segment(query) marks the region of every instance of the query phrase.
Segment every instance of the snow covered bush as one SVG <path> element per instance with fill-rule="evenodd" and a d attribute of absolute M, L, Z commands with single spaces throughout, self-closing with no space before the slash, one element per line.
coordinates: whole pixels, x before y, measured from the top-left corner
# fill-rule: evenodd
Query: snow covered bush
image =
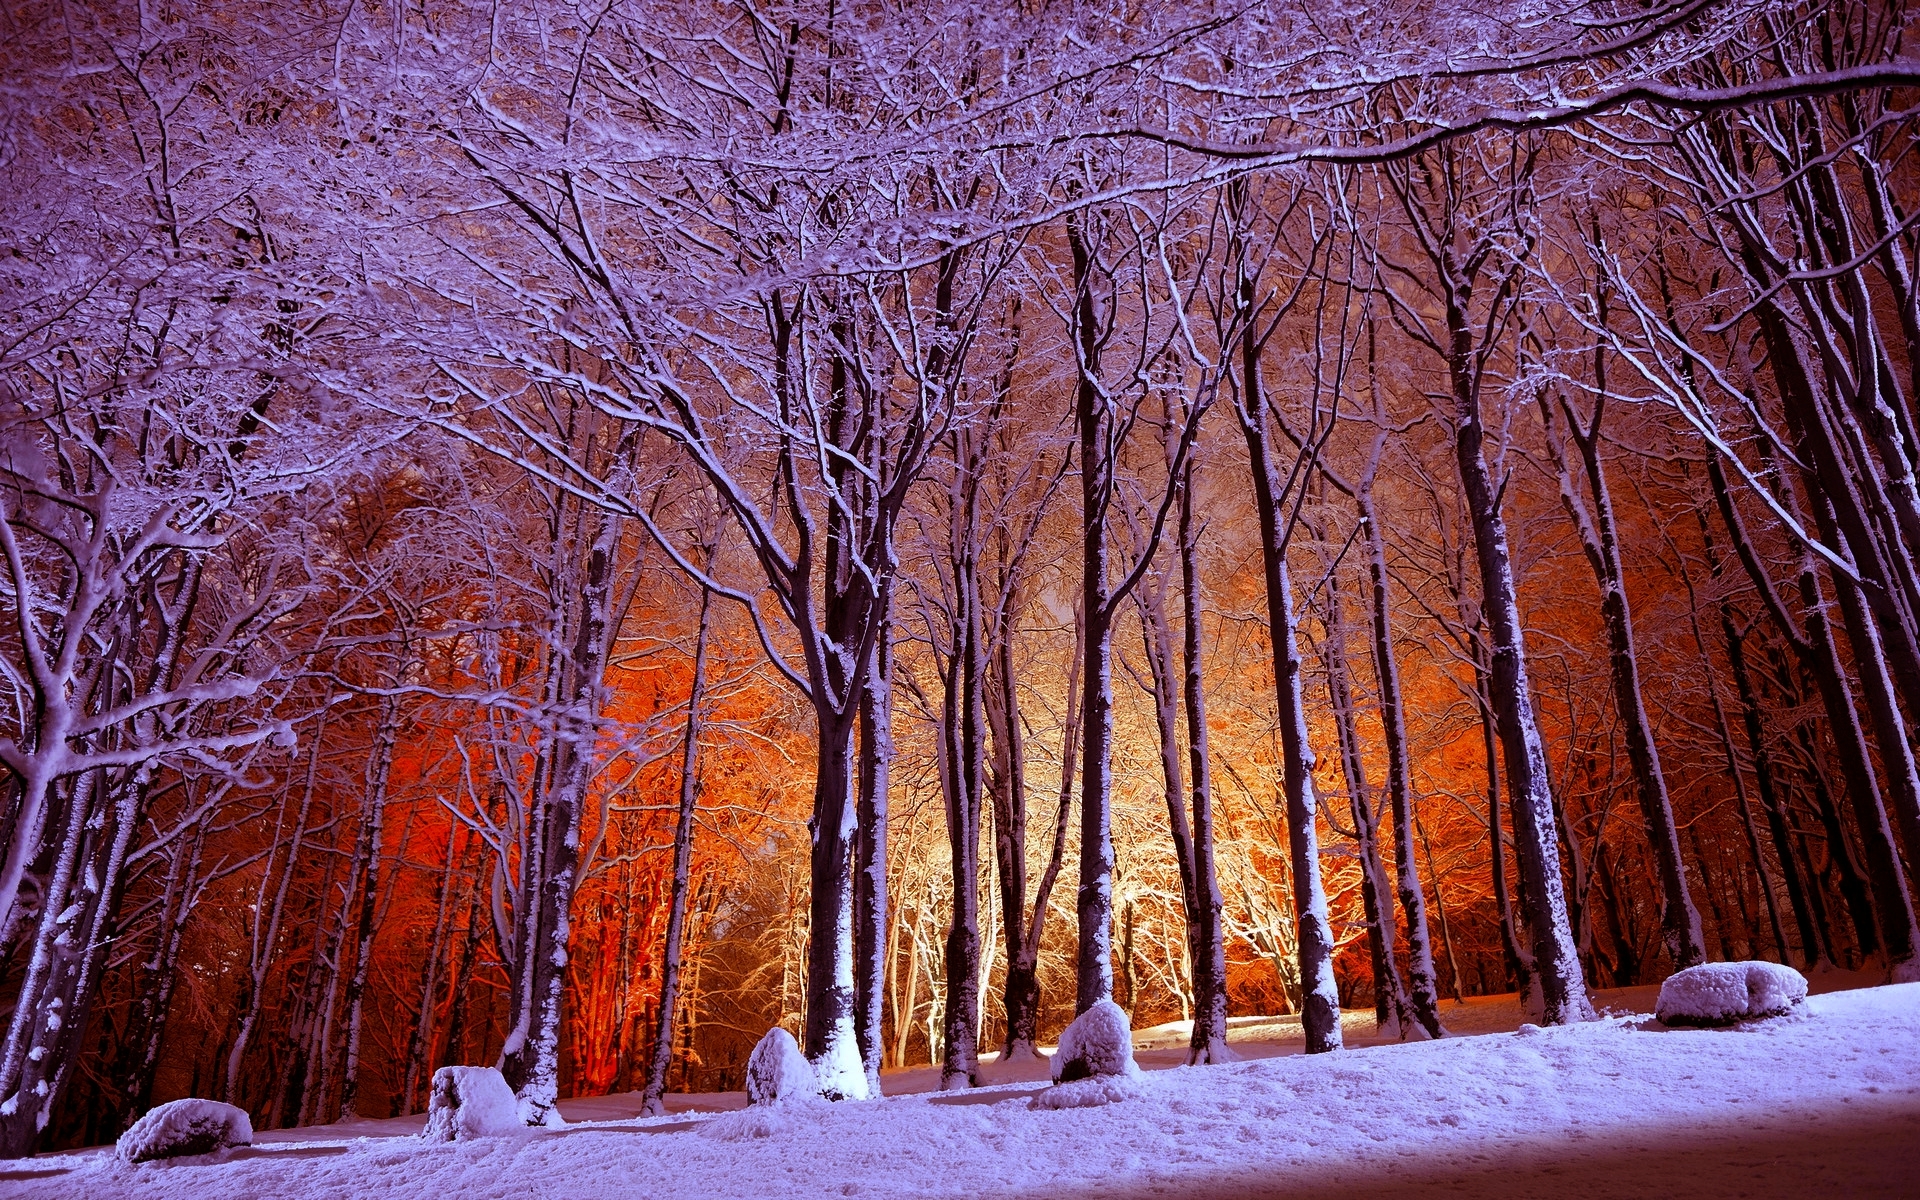
<path fill-rule="evenodd" d="M 428 1119 L 422 1137 L 429 1141 L 457 1141 L 515 1133 L 526 1129 L 519 1102 L 499 1070 L 487 1067 L 447 1066 L 434 1072 L 429 1102 Z"/>
<path fill-rule="evenodd" d="M 749 1102 L 754 1105 L 767 1105 L 819 1098 L 819 1089 L 813 1068 L 802 1054 L 794 1038 L 784 1028 L 774 1027 L 764 1036 L 752 1051 L 747 1064 L 746 1087 Z"/>
<path fill-rule="evenodd" d="M 253 1130 L 247 1112 L 231 1105 L 202 1099 L 187 1098 L 174 1101 L 152 1108 L 117 1139 L 116 1153 L 130 1163 L 208 1153 L 228 1147 L 250 1145 Z"/>
<path fill-rule="evenodd" d="M 1100 1000 L 1079 1016 L 1064 1030 L 1051 1066 L 1052 1079 L 1056 1084 L 1106 1076 L 1139 1077 L 1140 1071 L 1133 1058 L 1130 1024 L 1127 1014 L 1111 1000 Z"/>
<path fill-rule="evenodd" d="M 1765 961 L 1702 964 L 1676 973 L 1662 984 L 1655 1012 L 1664 1025 L 1716 1026 L 1781 1015 L 1805 999 L 1808 986 L 1806 978 L 1793 968 Z"/>

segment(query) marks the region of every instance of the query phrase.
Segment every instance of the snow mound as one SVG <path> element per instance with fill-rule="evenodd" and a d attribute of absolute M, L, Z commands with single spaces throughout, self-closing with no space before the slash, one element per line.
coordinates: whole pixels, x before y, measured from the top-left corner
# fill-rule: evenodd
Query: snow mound
<path fill-rule="evenodd" d="M 1057 1084 L 1109 1076 L 1138 1078 L 1141 1072 L 1134 1060 L 1130 1024 L 1127 1014 L 1111 1000 L 1101 1000 L 1073 1020 L 1063 1032 L 1051 1066 L 1052 1079 Z"/>
<path fill-rule="evenodd" d="M 783 1028 L 776 1027 L 768 1031 L 754 1048 L 748 1060 L 745 1087 L 751 1105 L 769 1105 L 818 1099 L 819 1085 L 813 1068 L 802 1054 L 794 1038 Z"/>
<path fill-rule="evenodd" d="M 1037 1092 L 1030 1101 L 1030 1107 L 1037 1110 L 1053 1110 L 1096 1107 L 1140 1098 L 1146 1093 L 1137 1079 L 1127 1075 L 1100 1075 L 1057 1084 Z"/>
<path fill-rule="evenodd" d="M 1764 961 L 1701 964 L 1676 973 L 1663 983 L 1656 1006 L 1656 1016 L 1666 1025 L 1717 1026 L 1782 1015 L 1807 998 L 1807 979 L 1791 967 Z"/>
<path fill-rule="evenodd" d="M 252 1130 L 248 1113 L 234 1106 L 209 1100 L 188 1098 L 165 1103 L 150 1110 L 117 1139 L 116 1150 L 120 1157 L 130 1163 L 208 1153 L 225 1148 L 252 1144 Z"/>
<path fill-rule="evenodd" d="M 795 1128 L 794 1114 L 795 1106 L 790 1103 L 782 1105 L 752 1105 L 747 1108 L 714 1116 L 701 1124 L 697 1132 L 702 1137 L 727 1143 L 745 1143 L 782 1136 Z"/>
<path fill-rule="evenodd" d="M 433 1074 L 426 1127 L 421 1136 L 426 1140 L 435 1142 L 458 1141 L 516 1133 L 526 1129 L 519 1102 L 499 1070 L 487 1067 L 450 1066 L 440 1068 Z"/>

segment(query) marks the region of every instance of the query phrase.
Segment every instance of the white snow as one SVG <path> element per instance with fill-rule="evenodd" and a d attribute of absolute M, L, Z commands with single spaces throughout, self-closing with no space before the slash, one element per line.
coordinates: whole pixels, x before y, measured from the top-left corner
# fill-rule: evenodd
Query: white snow
<path fill-rule="evenodd" d="M 522 1133 L 527 1129 L 520 1103 L 499 1070 L 490 1067 L 448 1066 L 436 1070 L 432 1080 L 427 1123 L 422 1136 L 428 1141 L 445 1142 Z"/>
<path fill-rule="evenodd" d="M 162 1104 L 148 1111 L 117 1140 L 116 1152 L 126 1163 L 135 1164 L 160 1159 L 202 1154 L 252 1143 L 252 1129 L 248 1113 L 234 1106 L 205 1099 L 185 1098 Z"/>
<path fill-rule="evenodd" d="M 1443 1007 L 1453 1038 L 1300 1056 L 1297 1020 L 1239 1018 L 1232 1027 L 1242 1063 L 1182 1068 L 1183 1046 L 1140 1052 L 1146 1070 L 1125 1100 L 1089 1108 L 1035 1109 L 1042 1082 L 1004 1082 L 962 1094 L 896 1095 L 883 1101 L 760 1106 L 733 1115 L 686 1111 L 689 1104 L 739 1103 L 741 1098 L 669 1096 L 670 1117 L 632 1120 L 638 1096 L 565 1101 L 569 1129 L 437 1146 L 393 1134 L 419 1130 L 418 1118 L 262 1134 L 254 1147 L 184 1171 L 131 1166 L 98 1151 L 43 1156 L 0 1178 L 0 1191 L 24 1198 L 231 1200 L 269 1195 L 350 1195 L 381 1200 L 555 1196 L 576 1200 L 670 1192 L 676 1200 L 773 1196 L 1018 1197 L 1035 1200 L 1160 1196 L 1654 1196 L 1920 1195 L 1920 1176 L 1920 983 L 1811 996 L 1793 1018 L 1715 1030 L 1673 1029 L 1640 1014 L 1512 1035 L 1525 1013 L 1516 998 Z M 1601 1006 L 1652 1008 L 1653 988 L 1597 996 Z M 937 1067 L 888 1075 L 890 1092 L 937 1082 Z M 1369 1040 L 1372 1019 L 1349 1014 L 1348 1046 Z M 1030 1067 L 990 1063 L 988 1077 Z"/>
<path fill-rule="evenodd" d="M 1062 1033 L 1058 1049 L 1052 1060 L 1051 1075 L 1056 1084 L 1107 1076 L 1138 1077 L 1141 1071 L 1134 1061 L 1129 1015 L 1111 1000 L 1100 1000 L 1074 1019 Z"/>
<path fill-rule="evenodd" d="M 869 1098 L 866 1069 L 859 1052 L 857 1040 L 850 1017 L 836 1022 L 828 1033 L 825 1051 L 812 1063 L 816 1090 L 819 1095 L 836 1099 L 864 1100 Z"/>
<path fill-rule="evenodd" d="M 1662 984 L 1656 1007 L 1657 1017 L 1668 1025 L 1716 1026 L 1781 1015 L 1806 999 L 1809 981 L 1792 967 L 1765 961 L 1705 963 L 1676 973 Z"/>
<path fill-rule="evenodd" d="M 756 1045 L 749 1057 L 746 1075 L 746 1088 L 749 1101 L 755 1106 L 814 1100 L 820 1098 L 820 1086 L 813 1068 L 801 1052 L 793 1036 L 783 1028 L 773 1027 Z"/>

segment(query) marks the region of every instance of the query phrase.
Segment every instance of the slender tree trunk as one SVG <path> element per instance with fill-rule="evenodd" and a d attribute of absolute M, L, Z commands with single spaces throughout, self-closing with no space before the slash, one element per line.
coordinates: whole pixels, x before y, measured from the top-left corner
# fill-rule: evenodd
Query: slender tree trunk
<path fill-rule="evenodd" d="M 1506 967 L 1524 1004 L 1531 1004 L 1535 978 L 1529 946 L 1532 939 L 1521 937 L 1507 879 L 1504 822 L 1501 810 L 1500 760 L 1497 729 L 1485 672 L 1480 662 L 1480 641 L 1476 638 L 1473 645 L 1475 656 L 1476 700 L 1481 719 L 1482 739 L 1488 785 L 1488 825 L 1491 865 L 1491 881 Z"/>
<path fill-rule="evenodd" d="M 1379 694 L 1382 724 L 1387 753 L 1387 783 L 1394 828 L 1396 881 L 1400 908 L 1406 919 L 1412 1015 L 1429 1037 L 1445 1036 L 1438 1012 L 1439 995 L 1423 891 L 1415 858 L 1416 813 L 1411 774 L 1411 755 L 1398 662 L 1393 643 L 1390 595 L 1383 534 L 1373 501 L 1374 469 L 1370 469 L 1355 496 L 1366 547 L 1369 587 L 1372 657 Z M 1459 989 L 1457 964 L 1454 969 L 1456 998 Z M 1436 903 L 1439 883 L 1435 878 Z"/>
<path fill-rule="evenodd" d="M 1722 629 L 1727 645 L 1729 662 L 1740 703 L 1743 730 L 1753 766 L 1760 804 L 1780 868 L 1799 935 L 1802 963 L 1810 969 L 1820 956 L 1819 938 L 1785 818 L 1783 799 L 1777 788 L 1772 760 L 1767 748 L 1759 703 L 1745 659 L 1744 640 L 1734 625 L 1730 611 L 1722 605 Z M 1788 944 L 1781 938 L 1782 957 L 1784 962 Z"/>
<path fill-rule="evenodd" d="M 1344 614 L 1336 566 L 1330 563 L 1326 587 L 1324 659 L 1343 775 L 1347 782 L 1362 879 L 1362 895 L 1373 964 L 1377 1027 L 1383 1035 L 1400 1041 L 1422 1028 L 1416 1024 L 1396 959 L 1397 924 L 1393 907 L 1393 892 L 1378 845 L 1377 821 L 1361 755 L 1355 709 L 1349 677 Z"/>
<path fill-rule="evenodd" d="M 415 1111 L 422 1075 L 429 1070 L 435 1018 L 438 1007 L 439 970 L 445 947 L 456 862 L 456 848 L 459 823 L 450 822 L 443 869 L 437 891 L 435 924 L 423 973 L 420 1005 L 406 1055 L 407 1067 L 398 1115 L 409 1115 Z"/>
<path fill-rule="evenodd" d="M 1227 1046 L 1228 1004 L 1224 930 L 1224 900 L 1219 884 L 1215 848 L 1210 742 L 1205 705 L 1202 612 L 1198 557 L 1199 529 L 1195 523 L 1193 499 L 1198 456 L 1189 459 L 1180 483 L 1178 545 L 1182 571 L 1184 699 L 1191 776 L 1193 877 L 1196 903 L 1193 912 L 1198 944 L 1192 958 L 1194 965 L 1195 1016 L 1188 1058 L 1189 1064 L 1225 1062 L 1238 1058 Z"/>
<path fill-rule="evenodd" d="M 649 1070 L 640 1108 L 643 1116 L 665 1116 L 664 1097 L 671 1061 L 691 871 L 696 809 L 699 787 L 699 741 L 703 728 L 712 593 L 703 587 L 687 717 L 682 746 L 679 806 L 674 836 L 670 907 L 661 964 L 661 987 Z"/>
<path fill-rule="evenodd" d="M 1271 633 L 1278 723 L 1282 748 L 1290 872 L 1293 880 L 1297 950 L 1302 993 L 1301 1012 L 1308 1054 L 1341 1048 L 1339 1002 L 1332 961 L 1334 941 L 1319 863 L 1312 770 L 1315 761 L 1309 745 L 1291 586 L 1265 426 L 1267 422 L 1255 347 L 1249 339 L 1245 346 L 1242 427 L 1247 441 L 1261 531 L 1269 627 Z"/>
<path fill-rule="evenodd" d="M 1035 891 L 1025 933 L 1017 956 L 1010 952 L 1006 981 L 1007 1041 L 1002 1061 L 1018 1058 L 1037 1058 L 1036 1035 L 1041 995 L 1037 966 L 1052 891 L 1062 870 L 1069 834 L 1075 766 L 1074 748 L 1079 745 L 1082 714 L 1079 689 L 1081 675 L 1077 667 L 1083 658 L 1086 633 L 1085 606 L 1076 604 L 1073 641 L 1062 730 L 1061 778 L 1048 857 Z M 1014 690 L 1010 659 L 1003 679 L 1010 696 Z M 1018 711 L 1010 705 L 1009 728 L 1014 728 L 1011 714 Z"/>
<path fill-rule="evenodd" d="M 1082 501 L 1082 600 L 1085 628 L 1082 663 L 1081 834 L 1077 898 L 1076 1015 L 1113 996 L 1113 873 L 1111 752 L 1113 735 L 1112 640 L 1114 613 L 1109 579 L 1106 519 L 1114 487 L 1114 448 L 1107 443 L 1112 433 L 1097 380 L 1099 357 L 1099 326 L 1092 276 L 1092 251 L 1078 220 L 1069 217 L 1068 234 L 1074 269 L 1078 378 L 1075 395 L 1075 413 L 1079 442 Z"/>
<path fill-rule="evenodd" d="M 149 778 L 146 767 L 112 777 L 97 769 L 74 779 L 62 799 L 66 817 L 60 848 L 30 933 L 32 950 L 0 1060 L 0 1157 L 17 1158 L 32 1154 L 77 1064 L 99 979 L 113 940 L 113 923 L 124 881 L 123 870 Z"/>
<path fill-rule="evenodd" d="M 170 880 L 169 893 L 161 915 L 153 957 L 148 965 L 149 991 L 143 991 L 134 1028 L 139 1031 L 139 1055 L 124 1094 L 130 1102 L 121 1122 L 123 1128 L 150 1106 L 155 1073 L 159 1063 L 177 977 L 179 951 L 187 922 L 196 904 L 195 890 L 201 885 L 200 868 L 206 833 L 205 821 L 198 823 L 188 844 L 176 851 L 176 858 L 185 865 L 182 879 Z"/>
<path fill-rule="evenodd" d="M 450 984 L 449 1016 L 444 1045 L 433 1059 L 435 1065 L 462 1065 L 468 1061 L 466 1050 L 467 1030 L 472 1004 L 475 965 L 487 928 L 483 901 L 484 891 L 476 869 L 468 885 L 468 909 L 464 937 Z"/>
<path fill-rule="evenodd" d="M 366 854 L 362 858 L 362 871 L 355 883 L 359 892 L 358 916 L 354 936 L 354 968 L 346 986 L 346 1040 L 342 1070 L 341 1119 L 356 1118 L 365 993 L 371 966 L 382 871 L 384 820 L 394 748 L 398 733 L 398 707 L 395 701 L 383 699 L 369 769 L 367 797 L 364 808 Z"/>
<path fill-rule="evenodd" d="M 258 1024 L 265 998 L 264 980 L 277 950 L 280 927 L 290 886 L 297 866 L 315 791 L 317 768 L 326 726 L 327 712 L 323 710 L 313 729 L 301 799 L 286 857 L 267 917 L 264 933 L 260 930 L 257 912 L 249 973 L 243 980 L 244 1000 L 240 1007 L 242 1014 L 235 1033 L 222 1080 L 220 1097 L 230 1103 L 238 1103 L 240 1075 L 253 1030 Z"/>
<path fill-rule="evenodd" d="M 881 1096 L 880 1072 L 883 1055 L 883 1028 L 889 920 L 887 821 L 889 809 L 890 770 L 894 752 L 892 736 L 892 697 L 891 584 L 883 585 L 880 606 L 881 635 L 875 640 L 874 659 L 860 702 L 860 761 L 859 834 L 856 887 L 856 1032 L 871 1097 Z"/>
<path fill-rule="evenodd" d="M 1451 374 L 1454 382 L 1456 459 L 1472 526 L 1492 655 L 1489 689 L 1498 726 L 1515 829 L 1515 851 L 1533 944 L 1532 949 L 1548 1024 L 1564 1024 L 1592 1019 L 1593 1014 L 1568 917 L 1544 750 L 1534 716 L 1517 597 L 1500 497 L 1485 461 L 1479 398 L 1468 368 L 1472 333 L 1465 314 L 1450 305 L 1448 325 L 1453 337 Z"/>
<path fill-rule="evenodd" d="M 1550 454 L 1558 470 L 1562 503 L 1575 527 L 1601 593 L 1601 615 L 1608 642 L 1610 671 L 1616 708 L 1622 720 L 1631 771 L 1656 870 L 1663 937 L 1675 969 L 1684 969 L 1705 961 L 1706 953 L 1698 914 L 1690 895 L 1669 793 L 1645 703 L 1612 501 L 1599 451 L 1606 401 L 1605 351 L 1595 349 L 1594 377 L 1598 396 L 1584 429 L 1571 405 L 1560 398 L 1569 433 L 1578 448 L 1591 500 L 1591 510 L 1575 489 L 1554 417 L 1556 398 L 1543 393 L 1540 402 Z M 1599 322 L 1606 322 L 1605 293 L 1597 299 Z"/>
<path fill-rule="evenodd" d="M 953 610 L 949 622 L 950 655 L 943 676 L 941 749 L 946 761 L 943 772 L 952 890 L 951 920 L 944 947 L 945 988 L 942 1039 L 941 1090 L 964 1089 L 978 1084 L 978 1015 L 980 986 L 979 873 L 980 824 L 985 783 L 985 723 L 983 689 L 986 671 L 977 523 L 978 476 L 956 482 L 951 513 Z M 979 459 L 967 454 L 962 471 L 977 472 Z"/>
<path fill-rule="evenodd" d="M 1920 852 L 1920 825 L 1911 814 L 1920 813 L 1920 778 L 1904 718 L 1899 709 L 1879 629 L 1863 601 L 1859 584 L 1840 576 L 1835 582 L 1842 612 L 1888 781 L 1892 808 L 1909 823 L 1909 851 Z M 1920 981 L 1920 962 L 1915 959 L 1920 940 L 1910 890 L 1881 795 L 1875 792 L 1871 804 L 1856 803 L 1854 814 L 1867 855 L 1870 879 L 1891 981 L 1897 982 Z M 1822 512 L 1820 524 L 1823 536 L 1842 548 L 1846 545 L 1833 521 Z"/>

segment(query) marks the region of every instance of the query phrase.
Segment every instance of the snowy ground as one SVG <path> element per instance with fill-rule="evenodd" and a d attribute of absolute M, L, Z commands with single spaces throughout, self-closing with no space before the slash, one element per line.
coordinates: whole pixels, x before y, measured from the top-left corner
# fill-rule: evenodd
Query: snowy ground
<path fill-rule="evenodd" d="M 889 1074 L 887 1102 L 736 1112 L 738 1096 L 675 1097 L 674 1116 L 635 1121 L 633 1096 L 562 1103 L 569 1128 L 453 1145 L 405 1139 L 421 1118 L 262 1134 L 254 1147 L 211 1158 L 125 1167 L 100 1150 L 49 1156 L 0 1168 L 0 1195 L 40 1197 L 163 1197 L 198 1200 L 269 1196 L 550 1197 L 573 1200 L 640 1194 L 698 1197 L 793 1196 L 1223 1197 L 1540 1196 L 1920 1196 L 1920 983 L 1816 995 L 1792 1016 L 1741 1029 L 1668 1031 L 1643 1015 L 1617 1015 L 1587 1026 L 1503 1034 L 1519 1020 L 1510 999 L 1444 1007 L 1454 1037 L 1438 1043 L 1370 1046 L 1371 1019 L 1351 1019 L 1346 1053 L 1302 1058 L 1284 1020 L 1237 1020 L 1233 1040 L 1249 1061 L 1217 1067 L 1156 1070 L 1180 1061 L 1178 1027 L 1139 1031 L 1142 1097 L 1099 1108 L 1038 1112 L 1029 1105 L 1044 1063 L 986 1067 L 994 1086 L 958 1095 L 931 1094 L 928 1070 Z M 1653 988 L 1595 997 L 1618 1014 L 1651 1009 Z"/>

